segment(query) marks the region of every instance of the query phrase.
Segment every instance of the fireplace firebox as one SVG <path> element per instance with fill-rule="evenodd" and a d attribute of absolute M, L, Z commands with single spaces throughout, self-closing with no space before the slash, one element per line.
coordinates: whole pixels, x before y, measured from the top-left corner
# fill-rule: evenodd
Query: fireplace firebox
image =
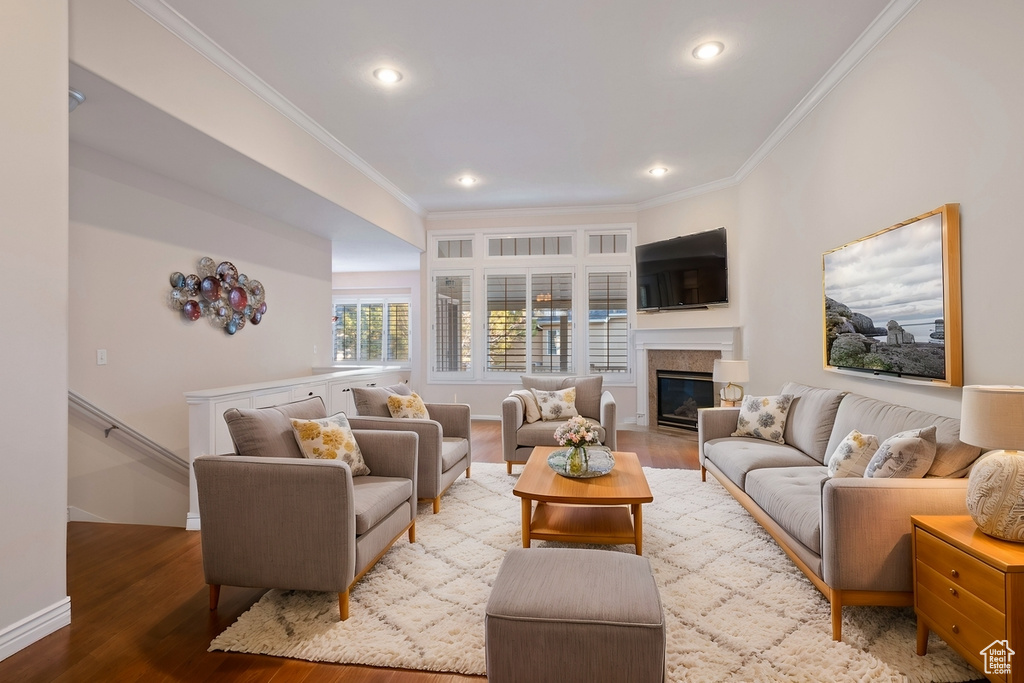
<path fill-rule="evenodd" d="M 693 430 L 697 430 L 697 412 L 699 408 L 714 407 L 714 386 L 711 373 L 705 372 L 656 370 L 657 388 L 657 425 Z"/>

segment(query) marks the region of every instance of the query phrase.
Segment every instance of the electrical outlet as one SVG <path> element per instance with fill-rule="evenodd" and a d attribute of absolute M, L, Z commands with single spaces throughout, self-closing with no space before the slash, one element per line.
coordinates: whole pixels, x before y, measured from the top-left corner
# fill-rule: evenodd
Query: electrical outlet
<path fill-rule="evenodd" d="M 314 356 L 316 353 L 317 355 L 318 349 L 317 345 L 313 345 L 313 352 Z"/>
<path fill-rule="evenodd" d="M 100 366 L 107 364 L 107 353 L 106 349 L 98 349 L 96 353 L 96 364 Z"/>

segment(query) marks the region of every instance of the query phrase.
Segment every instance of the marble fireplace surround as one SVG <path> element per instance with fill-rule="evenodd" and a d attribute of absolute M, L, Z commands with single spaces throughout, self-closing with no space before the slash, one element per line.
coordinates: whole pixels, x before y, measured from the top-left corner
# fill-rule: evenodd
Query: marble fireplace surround
<path fill-rule="evenodd" d="M 739 328 L 639 329 L 635 331 L 634 340 L 636 356 L 637 394 L 636 419 L 638 425 L 656 425 L 656 370 L 668 370 L 712 372 L 714 360 L 718 358 L 733 359 L 738 348 Z"/>

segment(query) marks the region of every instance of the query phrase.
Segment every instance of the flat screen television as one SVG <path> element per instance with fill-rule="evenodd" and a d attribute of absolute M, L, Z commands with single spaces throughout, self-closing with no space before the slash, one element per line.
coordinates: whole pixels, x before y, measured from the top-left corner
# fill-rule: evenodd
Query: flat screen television
<path fill-rule="evenodd" d="M 637 310 L 657 310 L 699 308 L 728 304 L 727 229 L 722 228 L 636 246 L 637 280 Z"/>

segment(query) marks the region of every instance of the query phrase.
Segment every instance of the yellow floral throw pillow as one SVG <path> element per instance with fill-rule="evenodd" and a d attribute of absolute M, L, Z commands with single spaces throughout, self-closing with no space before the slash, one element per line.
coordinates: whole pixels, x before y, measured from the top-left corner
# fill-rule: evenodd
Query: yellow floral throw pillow
<path fill-rule="evenodd" d="M 392 395 L 387 398 L 387 403 L 390 414 L 394 418 L 429 419 L 429 414 L 422 399 L 415 392 L 408 396 L 396 395 Z"/>
<path fill-rule="evenodd" d="M 339 413 L 331 417 L 314 420 L 291 419 L 291 424 L 294 437 L 301 451 L 306 458 L 317 459 L 340 459 L 349 464 L 353 476 L 369 475 L 370 471 L 366 464 L 344 413 Z"/>

